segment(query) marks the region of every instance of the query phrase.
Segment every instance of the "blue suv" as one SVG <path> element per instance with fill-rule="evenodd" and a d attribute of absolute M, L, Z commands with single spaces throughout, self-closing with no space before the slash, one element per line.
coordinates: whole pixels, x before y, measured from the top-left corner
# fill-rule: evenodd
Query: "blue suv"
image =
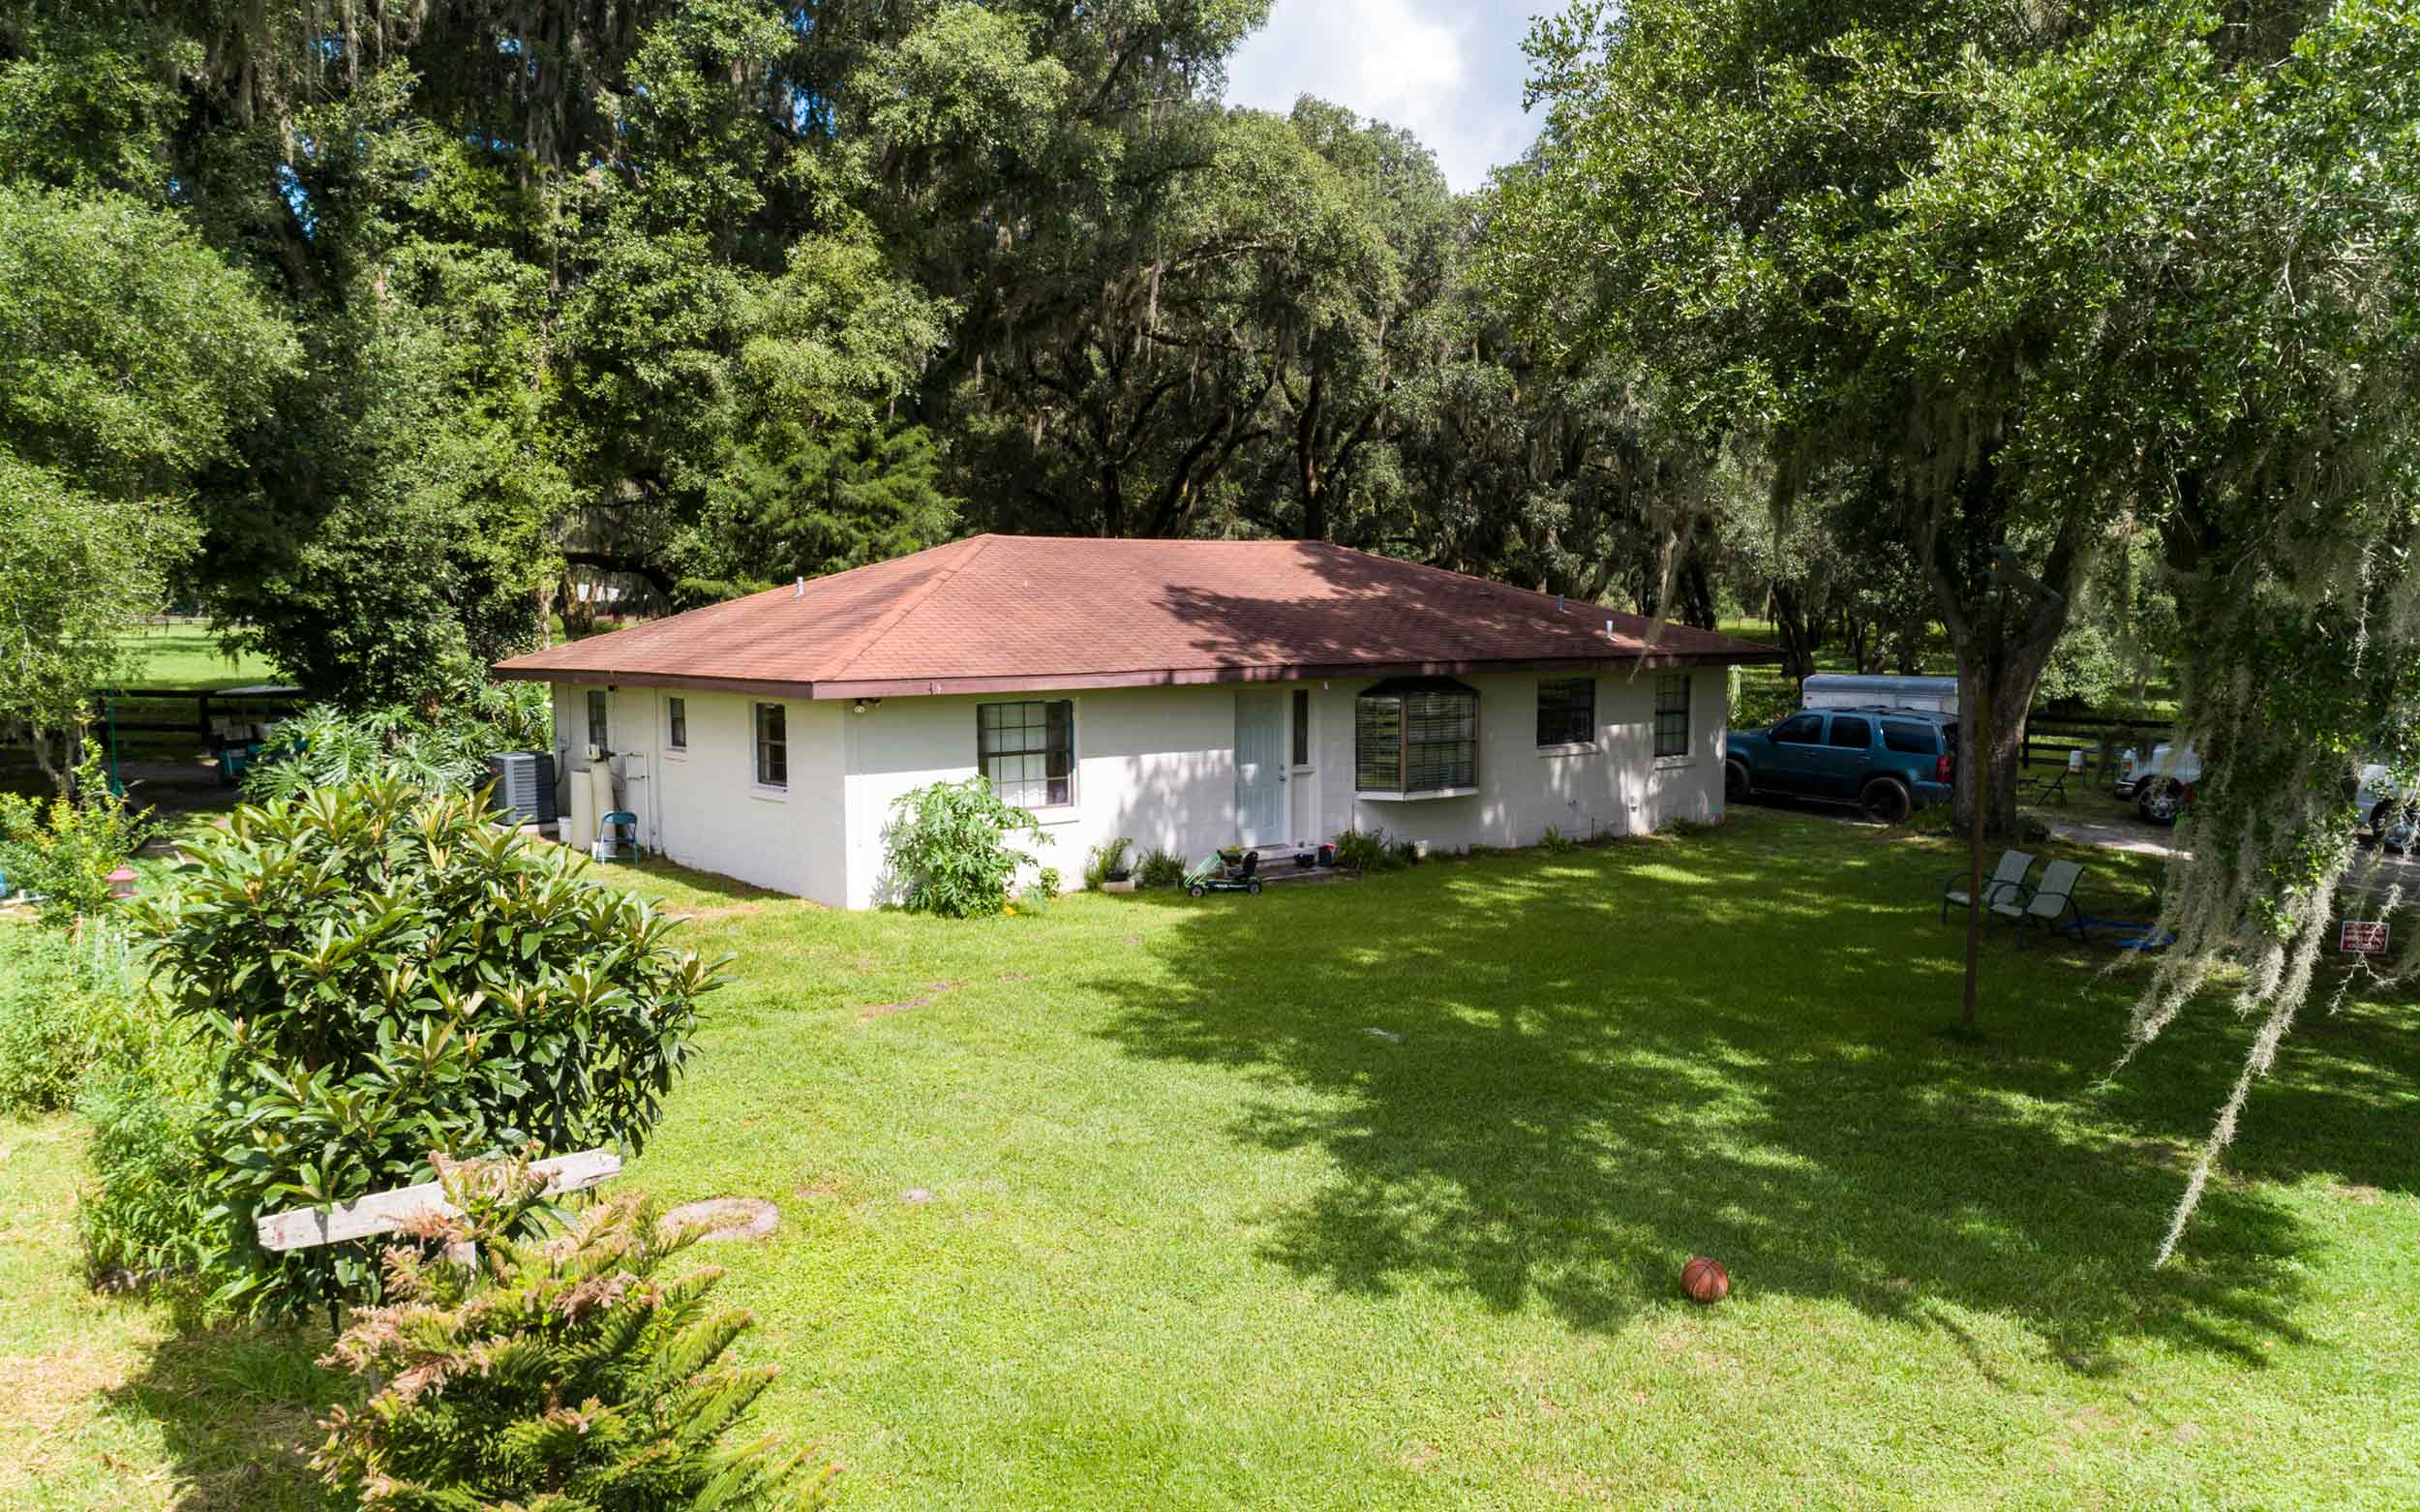
<path fill-rule="evenodd" d="M 1903 820 L 1918 807 L 1950 801 L 1959 723 L 1953 714 L 1878 707 L 1800 711 L 1766 730 L 1726 733 L 1726 793 L 1734 801 L 1761 794 L 1777 794 L 1857 804 L 1871 818 L 1890 824 Z"/>

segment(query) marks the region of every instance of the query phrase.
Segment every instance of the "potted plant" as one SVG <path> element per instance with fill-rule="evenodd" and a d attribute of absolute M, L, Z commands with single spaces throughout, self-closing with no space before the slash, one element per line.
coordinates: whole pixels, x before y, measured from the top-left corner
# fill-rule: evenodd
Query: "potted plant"
<path fill-rule="evenodd" d="M 1137 890 L 1128 860 L 1134 843 L 1131 837 L 1119 836 L 1093 848 L 1088 858 L 1087 880 L 1103 891 L 1114 893 L 1132 893 Z"/>

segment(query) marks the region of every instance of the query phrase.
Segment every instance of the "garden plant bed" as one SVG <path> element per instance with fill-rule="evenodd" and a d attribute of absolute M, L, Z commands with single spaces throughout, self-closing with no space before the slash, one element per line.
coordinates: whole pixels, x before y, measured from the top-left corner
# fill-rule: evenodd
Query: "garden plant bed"
<path fill-rule="evenodd" d="M 2106 1089 L 2135 977 L 2098 975 L 2109 953 L 1987 937 L 1981 1043 L 1953 1040 L 1961 932 L 1936 924 L 1931 888 L 1962 856 L 1938 839 L 1747 809 L 1709 833 L 1429 863 L 1259 910 L 1168 894 L 1065 898 L 1045 915 L 963 922 L 827 912 L 774 898 L 711 916 L 740 890 L 651 862 L 613 873 L 696 919 L 696 944 L 739 957 L 663 1125 L 618 1181 L 675 1203 L 741 1192 L 773 1197 L 782 1222 L 762 1243 L 716 1246 L 724 1302 L 760 1317 L 737 1354 L 784 1367 L 753 1424 L 839 1462 L 842 1507 L 1795 1505 L 2401 1507 L 2420 1500 L 2409 1404 L 2420 1399 L 2420 1048 L 2409 1002 L 2355 1006 L 2289 1043 L 2174 1266 L 2147 1264 L 2242 1047 L 2225 1013 L 2193 1015 Z M 70 1215 L 81 1125 L 67 1117 L 0 1127 L 0 1504 L 309 1506 L 326 1331 L 180 1338 L 156 1305 L 92 1294 L 76 1274 Z M 2156 862 L 2048 845 L 2086 863 L 2092 912 L 2146 914 Z M 1734 1292 L 1709 1309 L 1679 1295 L 1679 1266 L 1701 1252 L 1728 1264 Z"/>

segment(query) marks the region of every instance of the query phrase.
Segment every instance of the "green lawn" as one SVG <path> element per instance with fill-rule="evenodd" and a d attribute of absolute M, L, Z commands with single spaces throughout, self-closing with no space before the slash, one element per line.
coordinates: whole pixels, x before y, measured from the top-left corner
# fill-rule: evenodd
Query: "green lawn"
<path fill-rule="evenodd" d="M 963 923 L 828 913 L 693 877 L 645 879 L 737 972 L 667 1123 L 625 1179 L 674 1201 L 730 1193 L 772 1198 L 784 1225 L 768 1244 L 711 1251 L 761 1322 L 742 1352 L 785 1367 L 761 1417 L 837 1462 L 844 1507 L 1537 1507 L 1585 1504 L 2405 1508 L 2420 1502 L 2420 1051 L 2408 1000 L 2308 1024 L 2289 1044 L 2176 1266 L 2146 1264 L 2242 1043 L 2223 1013 L 2182 1029 L 2105 1088 L 2131 990 L 2097 953 L 1989 941 L 1981 1043 L 1952 1039 L 1959 932 L 1937 923 L 1933 897 L 1958 854 L 1936 840 L 1748 809 L 1715 832 L 1558 855 L 1526 852 L 1245 898 L 1070 898 L 1046 916 Z M 0 1501 L 13 1506 L 307 1505 L 294 1453 L 326 1388 L 306 1364 L 325 1336 L 179 1339 L 149 1306 L 88 1296 L 67 1273 L 75 1125 L 0 1126 Z M 1711 1310 L 1679 1299 L 1676 1277 L 1693 1251 L 1728 1260 L 1736 1294 Z M 2095 906 L 2138 909 L 2150 870 L 2094 854 Z"/>
<path fill-rule="evenodd" d="M 123 638 L 136 664 L 126 684 L 131 687 L 200 691 L 284 680 L 274 667 L 257 656 L 229 657 L 221 651 L 206 620 L 186 620 L 137 627 Z M 121 732 L 121 752 L 132 760 L 183 762 L 201 759 L 199 737 L 166 733 Z M 36 765 L 31 752 L 22 746 L 0 745 L 0 789 L 46 799 L 54 789 Z M 190 720 L 196 712 L 192 701 L 152 702 L 113 700 L 117 717 L 128 722 L 167 723 Z"/>
<path fill-rule="evenodd" d="M 129 650 L 138 662 L 139 672 L 130 680 L 130 685 L 189 690 L 208 690 L 284 680 L 274 666 L 257 655 L 228 656 L 220 648 L 209 623 L 199 620 L 174 620 L 164 624 L 143 626 L 125 637 Z"/>

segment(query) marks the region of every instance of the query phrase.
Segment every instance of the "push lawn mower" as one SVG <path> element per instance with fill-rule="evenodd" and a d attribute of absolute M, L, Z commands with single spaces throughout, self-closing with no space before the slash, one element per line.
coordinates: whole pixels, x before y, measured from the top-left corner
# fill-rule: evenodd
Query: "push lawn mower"
<path fill-rule="evenodd" d="M 1258 860 L 1257 851 L 1224 850 L 1215 852 L 1199 861 L 1186 875 L 1184 881 L 1189 895 L 1198 898 L 1214 892 L 1259 894 L 1263 885 L 1256 875 Z"/>

